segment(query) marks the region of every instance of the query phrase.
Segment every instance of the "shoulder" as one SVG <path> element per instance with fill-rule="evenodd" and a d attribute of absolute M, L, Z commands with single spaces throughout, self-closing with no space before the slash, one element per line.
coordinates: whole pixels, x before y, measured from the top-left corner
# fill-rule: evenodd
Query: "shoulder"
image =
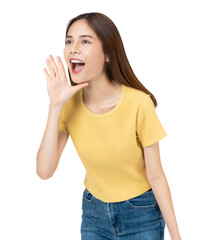
<path fill-rule="evenodd" d="M 138 106 L 142 104 L 147 98 L 148 100 L 149 102 L 149 99 L 151 99 L 149 94 L 148 94 L 141 90 L 134 88 L 133 87 L 125 86 L 126 88 L 126 94 L 129 101 L 132 102 Z"/>

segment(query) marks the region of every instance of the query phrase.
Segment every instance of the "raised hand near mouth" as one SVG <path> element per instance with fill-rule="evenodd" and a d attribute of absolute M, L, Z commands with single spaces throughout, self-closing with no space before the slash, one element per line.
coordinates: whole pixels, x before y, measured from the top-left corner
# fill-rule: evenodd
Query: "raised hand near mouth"
<path fill-rule="evenodd" d="M 44 70 L 47 80 L 47 89 L 50 100 L 50 104 L 53 106 L 58 106 L 63 107 L 66 102 L 78 91 L 82 88 L 88 86 L 87 82 L 83 83 L 73 86 L 69 85 L 66 75 L 64 67 L 60 57 L 57 57 L 58 67 L 57 64 L 56 64 L 52 55 L 49 55 L 49 61 L 47 58 L 46 61 L 47 65 L 49 69 L 50 75 L 48 72 L 46 68 L 44 68 Z"/>

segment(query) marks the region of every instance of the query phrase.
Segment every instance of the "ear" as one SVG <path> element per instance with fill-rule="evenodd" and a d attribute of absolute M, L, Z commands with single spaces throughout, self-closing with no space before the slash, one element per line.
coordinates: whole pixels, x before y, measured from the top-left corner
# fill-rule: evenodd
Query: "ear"
<path fill-rule="evenodd" d="M 110 61 L 108 56 L 106 56 L 106 60 L 104 61 L 109 62 Z"/>

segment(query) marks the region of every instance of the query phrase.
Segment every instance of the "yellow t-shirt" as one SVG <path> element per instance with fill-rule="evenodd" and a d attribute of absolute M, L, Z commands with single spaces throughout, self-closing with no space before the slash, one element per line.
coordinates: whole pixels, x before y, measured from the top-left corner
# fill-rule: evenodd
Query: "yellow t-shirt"
<path fill-rule="evenodd" d="M 143 193 L 151 188 L 146 176 L 145 162 L 143 156 L 143 148 L 156 142 L 164 138 L 167 134 L 161 124 L 155 111 L 155 107 L 149 95 L 140 90 L 122 84 L 122 95 L 117 105 L 111 111 L 101 114 L 93 113 L 86 107 L 83 101 L 83 88 L 74 94 L 64 106 L 61 115 L 58 130 L 69 134 L 73 142 L 79 156 L 86 170 L 84 184 L 87 189 L 91 193 L 97 198 L 105 202 L 117 202 L 127 200 Z"/>

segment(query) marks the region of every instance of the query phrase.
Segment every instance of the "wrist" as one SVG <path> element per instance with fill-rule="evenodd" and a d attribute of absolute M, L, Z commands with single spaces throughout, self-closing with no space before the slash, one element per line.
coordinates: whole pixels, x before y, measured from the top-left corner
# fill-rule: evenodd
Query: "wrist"
<path fill-rule="evenodd" d="M 57 106 L 59 105 L 56 106 L 49 104 L 49 113 L 56 114 L 56 115 L 59 114 L 60 115 L 62 111 L 63 107 L 64 106 Z"/>
<path fill-rule="evenodd" d="M 56 109 L 61 110 L 62 109 L 64 105 L 52 105 L 50 102 L 49 107 L 51 109 Z"/>

